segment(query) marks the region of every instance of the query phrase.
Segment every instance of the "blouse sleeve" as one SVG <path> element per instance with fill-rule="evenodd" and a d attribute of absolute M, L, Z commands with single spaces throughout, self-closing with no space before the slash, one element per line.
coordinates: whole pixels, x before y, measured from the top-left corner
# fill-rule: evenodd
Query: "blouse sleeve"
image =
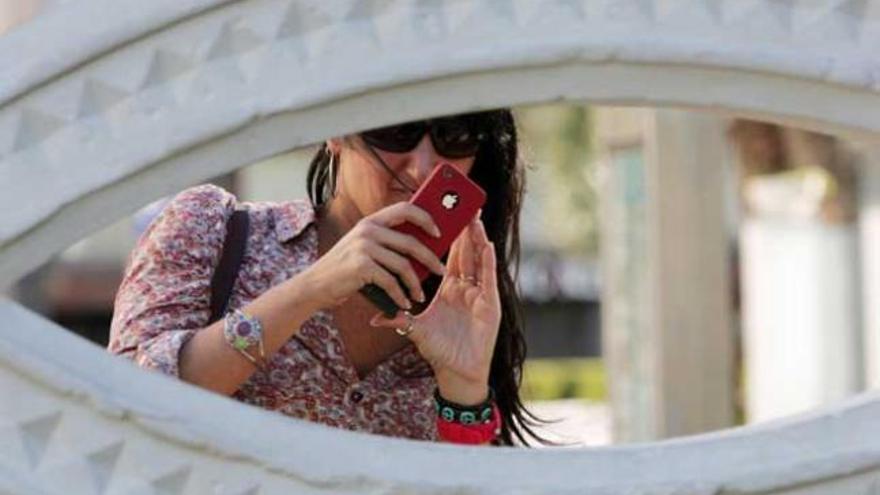
<path fill-rule="evenodd" d="M 110 352 L 128 357 L 141 367 L 157 370 L 173 376 L 179 376 L 178 359 L 180 349 L 197 331 L 207 325 L 210 314 L 210 282 L 221 254 L 226 233 L 226 221 L 235 207 L 235 196 L 214 185 L 202 185 L 185 190 L 176 196 L 150 225 L 138 241 L 129 258 L 122 282 L 116 295 L 108 348 Z"/>

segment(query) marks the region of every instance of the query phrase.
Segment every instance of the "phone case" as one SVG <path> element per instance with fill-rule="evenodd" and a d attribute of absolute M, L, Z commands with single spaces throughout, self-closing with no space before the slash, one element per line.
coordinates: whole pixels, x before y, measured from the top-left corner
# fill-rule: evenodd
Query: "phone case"
<path fill-rule="evenodd" d="M 454 241 L 475 216 L 486 200 L 486 193 L 474 182 L 451 164 L 445 163 L 439 165 L 409 201 L 420 207 L 429 213 L 441 231 L 441 237 L 437 238 L 431 236 L 420 227 L 409 223 L 398 226 L 395 230 L 413 236 L 429 248 L 440 258 L 445 255 Z M 389 317 L 393 317 L 400 309 L 394 301 L 384 290 L 373 284 L 369 284 L 360 291 Z M 432 272 L 418 261 L 408 257 L 419 279 L 423 282 Z M 407 287 L 398 280 L 405 293 Z"/>

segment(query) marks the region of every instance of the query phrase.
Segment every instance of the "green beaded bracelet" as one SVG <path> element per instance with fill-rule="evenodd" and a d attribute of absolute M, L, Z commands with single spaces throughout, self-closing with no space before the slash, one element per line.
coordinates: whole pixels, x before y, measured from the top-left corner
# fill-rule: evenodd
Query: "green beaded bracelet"
<path fill-rule="evenodd" d="M 472 406 L 465 406 L 445 399 L 440 395 L 439 389 L 435 389 L 434 395 L 435 409 L 438 417 L 447 422 L 456 423 L 467 425 L 482 423 L 486 423 L 492 419 L 493 404 L 495 403 L 495 395 L 493 389 L 489 386 L 489 394 L 487 399 L 482 403 Z"/>

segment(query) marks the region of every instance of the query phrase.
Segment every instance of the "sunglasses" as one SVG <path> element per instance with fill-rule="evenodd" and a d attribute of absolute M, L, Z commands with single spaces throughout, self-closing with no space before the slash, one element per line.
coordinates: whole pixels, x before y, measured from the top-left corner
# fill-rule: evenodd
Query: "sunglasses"
<path fill-rule="evenodd" d="M 479 118 L 474 116 L 456 116 L 412 122 L 366 131 L 360 134 L 362 138 L 368 145 L 387 152 L 402 153 L 412 151 L 428 132 L 435 151 L 443 157 L 453 159 L 470 157 L 476 154 L 482 142 L 486 140 L 487 135 L 484 131 L 485 127 Z"/>

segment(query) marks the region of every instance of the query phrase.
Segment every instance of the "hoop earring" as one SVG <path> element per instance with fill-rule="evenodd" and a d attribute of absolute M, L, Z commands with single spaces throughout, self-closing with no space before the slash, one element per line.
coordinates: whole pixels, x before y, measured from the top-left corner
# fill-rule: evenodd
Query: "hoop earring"
<path fill-rule="evenodd" d="M 335 154 L 328 150 L 327 152 L 329 156 L 328 175 L 328 179 L 330 190 L 330 196 L 331 198 L 336 196 L 337 182 L 337 172 L 338 165 Z"/>

